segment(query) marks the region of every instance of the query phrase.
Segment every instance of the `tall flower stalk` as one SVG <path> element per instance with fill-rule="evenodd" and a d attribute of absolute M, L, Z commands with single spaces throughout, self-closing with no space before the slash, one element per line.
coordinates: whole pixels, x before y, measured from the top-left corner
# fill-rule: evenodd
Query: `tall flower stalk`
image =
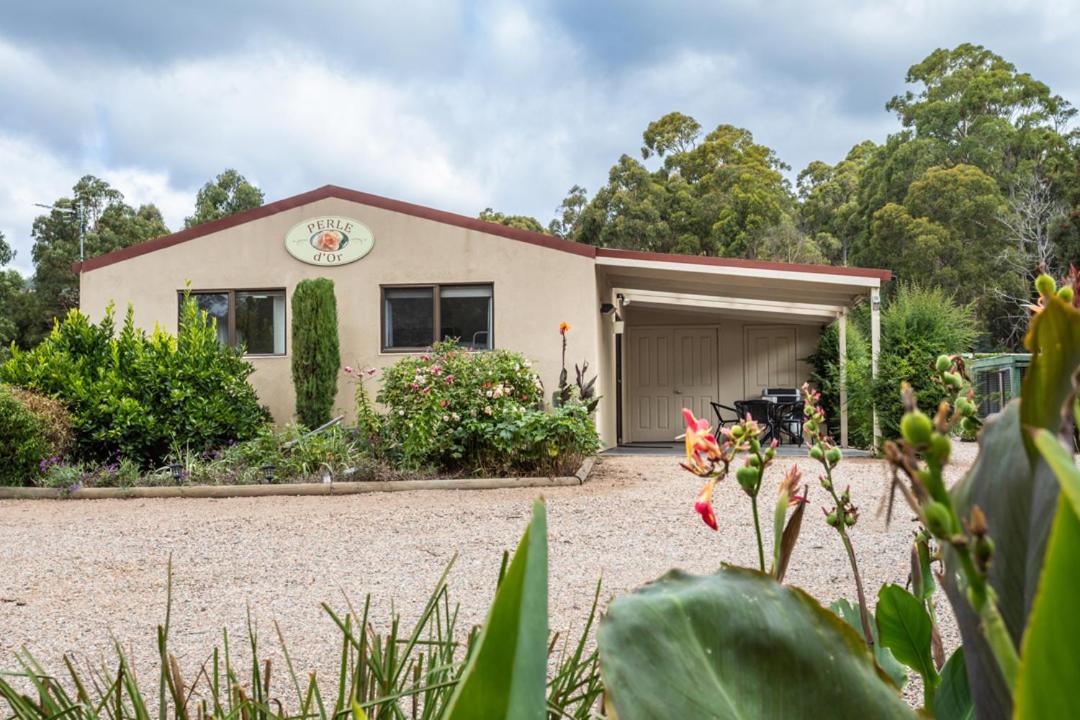
<path fill-rule="evenodd" d="M 833 471 L 843 458 L 841 449 L 834 444 L 828 433 L 825 415 L 820 405 L 820 393 L 804 383 L 802 390 L 804 401 L 804 431 L 807 441 L 809 457 L 821 464 L 822 472 L 819 476 L 820 485 L 828 492 L 833 502 L 833 508 L 829 510 L 823 508 L 827 524 L 835 529 L 840 537 L 853 573 L 858 599 L 860 622 L 867 647 L 873 648 L 874 640 L 864 588 L 852 542 L 848 530 L 857 524 L 859 516 L 858 508 L 852 503 L 849 487 L 838 493 L 833 480 Z"/>
<path fill-rule="evenodd" d="M 684 408 L 686 460 L 680 464 L 686 470 L 706 480 L 695 500 L 695 510 L 710 528 L 717 530 L 718 526 L 712 502 L 715 485 L 728 475 L 739 454 L 746 453 L 744 464 L 735 471 L 736 479 L 743 491 L 750 497 L 756 540 L 759 571 L 766 572 L 764 544 L 762 536 L 758 498 L 766 468 L 772 463 L 776 454 L 776 440 L 764 448 L 761 443 L 762 429 L 749 415 L 732 428 L 720 428 L 720 440 L 712 433 L 708 420 L 696 418 L 691 410 Z M 789 523 L 790 532 L 784 529 L 784 517 L 789 506 L 804 503 L 806 499 L 795 491 L 800 476 L 795 468 L 782 481 L 774 519 L 774 542 L 772 575 L 781 578 L 797 532 L 797 522 L 801 520 L 801 511 L 792 516 L 793 523 Z M 786 546 L 782 541 L 785 537 L 790 541 Z"/>

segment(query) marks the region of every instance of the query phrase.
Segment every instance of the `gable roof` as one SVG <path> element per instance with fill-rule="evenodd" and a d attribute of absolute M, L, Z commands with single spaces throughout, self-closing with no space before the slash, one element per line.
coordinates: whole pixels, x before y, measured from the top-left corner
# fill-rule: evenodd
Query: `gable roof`
<path fill-rule="evenodd" d="M 130 259 L 285 211 L 330 198 L 335 198 L 480 232 L 576 255 L 593 258 L 599 256 L 705 265 L 783 270 L 878 278 L 884 281 L 890 280 L 893 274 L 889 270 L 771 262 L 728 258 L 693 256 L 601 248 L 509 226 L 333 185 L 325 186 L 223 218 L 91 258 L 72 266 L 74 273 L 86 272 Z"/>

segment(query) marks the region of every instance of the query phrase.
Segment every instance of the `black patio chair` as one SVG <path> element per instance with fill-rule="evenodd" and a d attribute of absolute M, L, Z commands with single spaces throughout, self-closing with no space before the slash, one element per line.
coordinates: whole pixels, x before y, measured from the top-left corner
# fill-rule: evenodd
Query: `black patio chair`
<path fill-rule="evenodd" d="M 733 407 L 716 402 L 709 402 L 717 420 L 717 428 L 719 429 L 729 425 L 736 425 L 739 421 L 739 412 Z M 729 418 L 724 417 L 723 412 L 725 411 L 729 412 L 734 416 Z"/>
<path fill-rule="evenodd" d="M 804 403 L 797 402 L 784 402 L 776 403 L 773 409 L 772 423 L 776 437 L 780 444 L 785 444 L 785 439 L 792 444 L 801 445 L 803 441 L 803 424 L 804 418 L 803 413 Z"/>

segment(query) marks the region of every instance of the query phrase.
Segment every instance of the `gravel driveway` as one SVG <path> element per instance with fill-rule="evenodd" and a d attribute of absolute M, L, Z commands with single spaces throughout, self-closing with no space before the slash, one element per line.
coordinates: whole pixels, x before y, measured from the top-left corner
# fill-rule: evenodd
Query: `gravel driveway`
<path fill-rule="evenodd" d="M 156 674 L 155 625 L 164 618 L 166 561 L 172 552 L 174 570 L 173 649 L 183 665 L 199 667 L 226 627 L 239 640 L 249 605 L 267 651 L 277 644 L 272 621 L 278 619 L 297 668 L 333 668 L 339 635 L 318 603 L 343 607 L 342 592 L 357 600 L 371 592 L 377 619 L 393 605 L 408 618 L 415 617 L 454 551 L 460 553 L 450 581 L 451 599 L 459 600 L 464 623 L 481 622 L 492 594 L 502 551 L 514 546 L 526 524 L 535 489 L 474 491 L 425 491 L 332 497 L 65 501 L 0 501 L 0 669 L 12 669 L 12 652 L 25 645 L 49 668 L 59 668 L 60 654 L 74 650 L 88 661 L 110 656 L 113 637 L 129 648 L 144 677 Z M 724 562 L 753 566 L 756 554 L 748 500 L 731 480 L 718 487 L 716 502 L 720 532 L 710 531 L 692 510 L 699 481 L 676 467 L 677 457 L 619 456 L 603 458 L 584 487 L 547 488 L 550 544 L 551 626 L 558 630 L 580 628 L 598 577 L 603 578 L 605 599 L 649 581 L 673 566 L 706 573 Z M 868 588 L 906 580 L 912 525 L 904 507 L 888 529 L 877 511 L 886 486 L 886 469 L 880 461 L 851 459 L 839 466 L 838 485 L 849 484 L 864 516 L 852 534 Z M 820 515 L 825 492 L 811 485 L 809 510 L 787 580 L 824 601 L 856 595 L 841 544 Z M 781 457 L 766 478 L 764 518 L 771 517 L 772 489 L 792 459 Z M 952 478 L 974 458 L 973 445 L 958 446 Z M 955 645 L 953 622 L 942 600 L 946 645 Z M 810 460 L 799 463 L 812 479 Z"/>

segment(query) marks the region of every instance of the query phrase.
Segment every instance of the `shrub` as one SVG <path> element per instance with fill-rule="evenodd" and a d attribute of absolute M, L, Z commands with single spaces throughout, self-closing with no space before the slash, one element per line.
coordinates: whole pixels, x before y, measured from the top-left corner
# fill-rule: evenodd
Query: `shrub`
<path fill-rule="evenodd" d="M 873 388 L 869 342 L 861 326 L 864 319 L 853 312 L 847 323 L 847 386 L 849 429 L 849 443 L 855 447 L 869 447 L 872 443 Z M 821 394 L 821 403 L 829 423 L 829 433 L 838 440 L 840 436 L 840 401 L 839 336 L 838 325 L 834 322 L 823 330 L 814 353 L 806 359 L 813 368 L 810 380 Z"/>
<path fill-rule="evenodd" d="M 56 399 L 22 388 L 11 386 L 8 390 L 25 408 L 38 417 L 42 424 L 42 429 L 47 445 L 47 455 L 64 457 L 69 451 L 74 439 L 71 417 L 64 403 Z"/>
<path fill-rule="evenodd" d="M 901 285 L 882 311 L 881 346 L 877 381 L 872 378 L 868 313 L 860 306 L 850 315 L 847 325 L 849 443 L 858 448 L 872 445 L 872 410 L 877 403 L 883 438 L 898 436 L 903 407 L 898 389 L 905 381 L 913 387 L 924 410 L 933 411 L 944 395 L 940 387 L 931 381 L 933 364 L 938 355 L 966 351 L 975 340 L 977 327 L 973 307 L 956 303 L 948 293 L 940 289 L 924 289 L 911 285 Z M 822 332 L 815 352 L 806 359 L 813 367 L 811 381 L 821 394 L 821 404 L 829 421 L 829 433 L 839 439 L 840 404 L 839 399 L 838 326 L 834 322 Z"/>
<path fill-rule="evenodd" d="M 36 474 L 38 463 L 47 456 L 49 446 L 46 427 L 44 421 L 26 407 L 7 387 L 0 385 L 0 485 L 22 485 Z"/>
<path fill-rule="evenodd" d="M 130 306 L 119 334 L 115 332 L 114 311 L 111 305 L 98 325 L 74 309 L 33 351 L 16 351 L 0 369 L 0 380 L 58 398 L 70 409 L 75 437 L 74 460 L 108 462 L 124 456 L 146 467 L 161 462 L 175 446 L 203 452 L 231 441 L 252 438 L 269 419 L 268 412 L 260 406 L 253 388 L 245 381 L 253 370 L 238 350 L 220 345 L 212 321 L 189 299 L 183 303 L 177 337 L 158 329 L 149 334 L 135 327 Z"/>
<path fill-rule="evenodd" d="M 898 387 L 906 381 L 916 393 L 919 406 L 931 416 L 945 395 L 943 388 L 932 381 L 935 360 L 939 355 L 968 351 L 978 335 L 974 307 L 957 303 L 951 294 L 939 288 L 922 288 L 912 285 L 901 285 L 893 298 L 883 310 L 881 318 L 881 351 L 878 376 L 873 385 L 874 400 L 878 410 L 882 436 L 888 438 L 899 436 L 899 421 L 905 412 Z"/>
<path fill-rule="evenodd" d="M 311 428 L 318 427 L 329 421 L 336 393 L 340 360 L 337 313 L 333 282 L 328 279 L 320 278 L 301 281 L 295 288 L 292 299 L 292 375 L 296 398 L 296 414 L 299 422 Z"/>
<path fill-rule="evenodd" d="M 388 408 L 385 423 L 386 451 L 406 468 L 413 469 L 430 466 L 453 469 L 481 469 L 492 464 L 496 441 L 512 443 L 527 412 L 543 407 L 543 388 L 529 362 L 520 354 L 504 350 L 468 352 L 449 342 L 437 343 L 430 353 L 406 357 L 384 372 L 382 385 L 376 399 Z"/>

